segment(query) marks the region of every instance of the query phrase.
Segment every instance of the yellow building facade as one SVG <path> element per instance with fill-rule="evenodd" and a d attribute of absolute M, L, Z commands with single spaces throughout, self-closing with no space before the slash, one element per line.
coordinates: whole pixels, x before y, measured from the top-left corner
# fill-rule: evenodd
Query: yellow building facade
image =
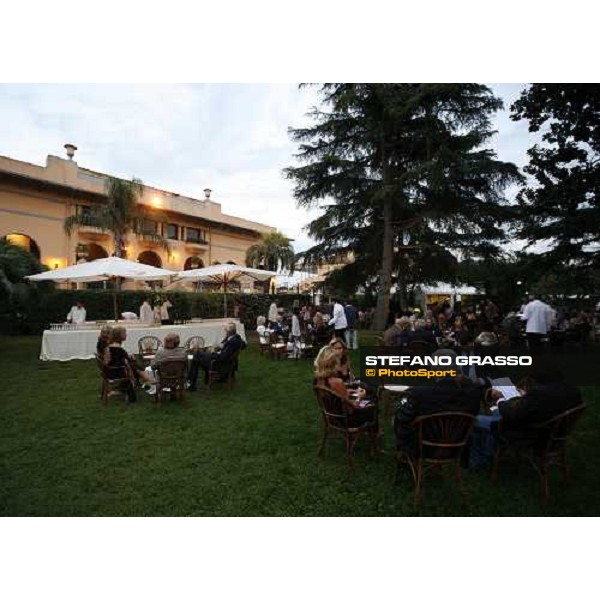
<path fill-rule="evenodd" d="M 61 268 L 78 262 L 111 256 L 114 252 L 114 242 L 112 234 L 91 225 L 77 227 L 70 236 L 66 234 L 63 225 L 66 218 L 75 214 L 87 215 L 93 206 L 106 202 L 105 186 L 107 175 L 80 167 L 72 158 L 75 146 L 65 145 L 71 160 L 48 155 L 45 167 L 0 156 L 0 238 L 5 238 L 33 253 L 50 269 Z M 139 203 L 140 220 L 137 225 L 137 233 L 130 233 L 125 240 L 125 258 L 173 270 L 181 270 L 225 263 L 245 265 L 246 249 L 260 240 L 261 234 L 276 231 L 273 227 L 222 213 L 220 204 L 210 200 L 210 189 L 204 190 L 204 199 L 197 199 L 145 185 Z"/>

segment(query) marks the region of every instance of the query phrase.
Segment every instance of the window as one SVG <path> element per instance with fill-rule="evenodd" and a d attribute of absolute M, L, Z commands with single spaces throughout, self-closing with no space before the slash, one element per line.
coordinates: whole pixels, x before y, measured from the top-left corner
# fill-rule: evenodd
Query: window
<path fill-rule="evenodd" d="M 147 219 L 142 219 L 142 225 L 141 229 L 143 234 L 160 235 L 159 226 L 158 222 Z"/>
<path fill-rule="evenodd" d="M 179 238 L 179 229 L 178 225 L 174 224 L 167 224 L 166 229 L 166 235 L 167 239 L 176 240 L 180 239 Z"/>
<path fill-rule="evenodd" d="M 187 227 L 186 230 L 186 240 L 187 242 L 203 244 L 206 243 L 205 238 L 204 231 L 196 228 L 191 228 Z"/>
<path fill-rule="evenodd" d="M 78 216 L 80 215 L 84 217 L 90 217 L 91 215 L 91 207 L 87 205 L 77 205 L 76 208 L 76 213 Z"/>

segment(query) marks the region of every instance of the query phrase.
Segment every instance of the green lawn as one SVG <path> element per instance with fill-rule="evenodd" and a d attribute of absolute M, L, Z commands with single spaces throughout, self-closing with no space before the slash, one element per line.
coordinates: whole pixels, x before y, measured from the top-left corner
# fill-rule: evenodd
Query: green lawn
<path fill-rule="evenodd" d="M 252 347 L 242 355 L 238 383 L 232 392 L 218 391 L 188 394 L 188 407 L 173 404 L 157 409 L 146 396 L 137 405 L 127 406 L 119 399 L 106 408 L 99 403 L 99 379 L 94 362 L 44 363 L 38 360 L 40 338 L 4 338 L 0 346 L 0 363 L 3 382 L 0 403 L 0 515 L 278 515 L 412 515 L 412 481 L 407 474 L 397 486 L 393 484 L 394 469 L 391 430 L 387 423 L 385 442 L 388 453 L 371 462 L 363 444 L 357 448 L 355 476 L 348 478 L 342 442 L 331 442 L 326 462 L 316 457 L 321 424 L 311 386 L 311 365 L 309 361 L 269 361 Z M 526 464 L 518 470 L 504 469 L 498 487 L 491 486 L 487 471 L 464 473 L 469 502 L 464 506 L 451 478 L 427 478 L 422 506 L 417 515 L 596 515 L 600 504 L 600 438 L 597 433 L 600 420 L 597 398 L 591 391 L 586 393 L 589 409 L 575 438 L 571 458 L 573 482 L 570 488 L 563 488 L 558 476 L 552 479 L 553 500 L 544 508 L 540 497 L 537 477 Z"/>

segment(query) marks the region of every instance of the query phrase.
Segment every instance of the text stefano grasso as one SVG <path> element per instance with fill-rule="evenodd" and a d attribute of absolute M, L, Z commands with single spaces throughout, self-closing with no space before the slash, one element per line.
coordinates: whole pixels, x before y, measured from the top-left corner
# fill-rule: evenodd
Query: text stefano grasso
<path fill-rule="evenodd" d="M 418 356 L 396 355 L 370 355 L 365 357 L 365 366 L 372 366 L 456 366 L 532 366 L 533 360 L 530 355 L 522 355 L 474 356 L 428 356 L 422 357 Z"/>

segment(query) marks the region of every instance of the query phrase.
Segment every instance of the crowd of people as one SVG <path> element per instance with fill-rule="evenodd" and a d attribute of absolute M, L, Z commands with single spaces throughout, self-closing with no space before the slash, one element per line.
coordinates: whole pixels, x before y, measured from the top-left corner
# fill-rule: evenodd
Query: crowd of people
<path fill-rule="evenodd" d="M 598 325 L 597 317 L 593 311 L 570 311 L 560 308 L 554 308 L 535 295 L 531 295 L 519 308 L 504 314 L 492 300 L 487 300 L 477 308 L 470 307 L 463 311 L 454 309 L 449 302 L 440 303 L 423 312 L 419 309 L 396 315 L 393 322 L 384 333 L 382 342 L 385 346 L 406 348 L 414 341 L 428 342 L 432 351 L 439 348 L 453 348 L 460 351 L 471 348 L 475 345 L 492 346 L 500 343 L 514 347 L 536 348 L 544 344 L 559 346 L 569 341 L 584 343 L 591 340 Z"/>
<path fill-rule="evenodd" d="M 328 343 L 333 335 L 345 341 L 349 349 L 358 350 L 358 330 L 365 321 L 365 311 L 360 311 L 349 301 L 344 302 L 335 298 L 329 306 L 319 307 L 311 305 L 294 306 L 288 313 L 274 302 L 270 305 L 267 316 L 262 315 L 257 318 L 257 332 L 262 341 L 267 333 L 275 335 L 277 339 L 285 340 L 288 345 L 289 357 L 294 358 L 303 339 L 312 346 L 322 347 Z"/>

